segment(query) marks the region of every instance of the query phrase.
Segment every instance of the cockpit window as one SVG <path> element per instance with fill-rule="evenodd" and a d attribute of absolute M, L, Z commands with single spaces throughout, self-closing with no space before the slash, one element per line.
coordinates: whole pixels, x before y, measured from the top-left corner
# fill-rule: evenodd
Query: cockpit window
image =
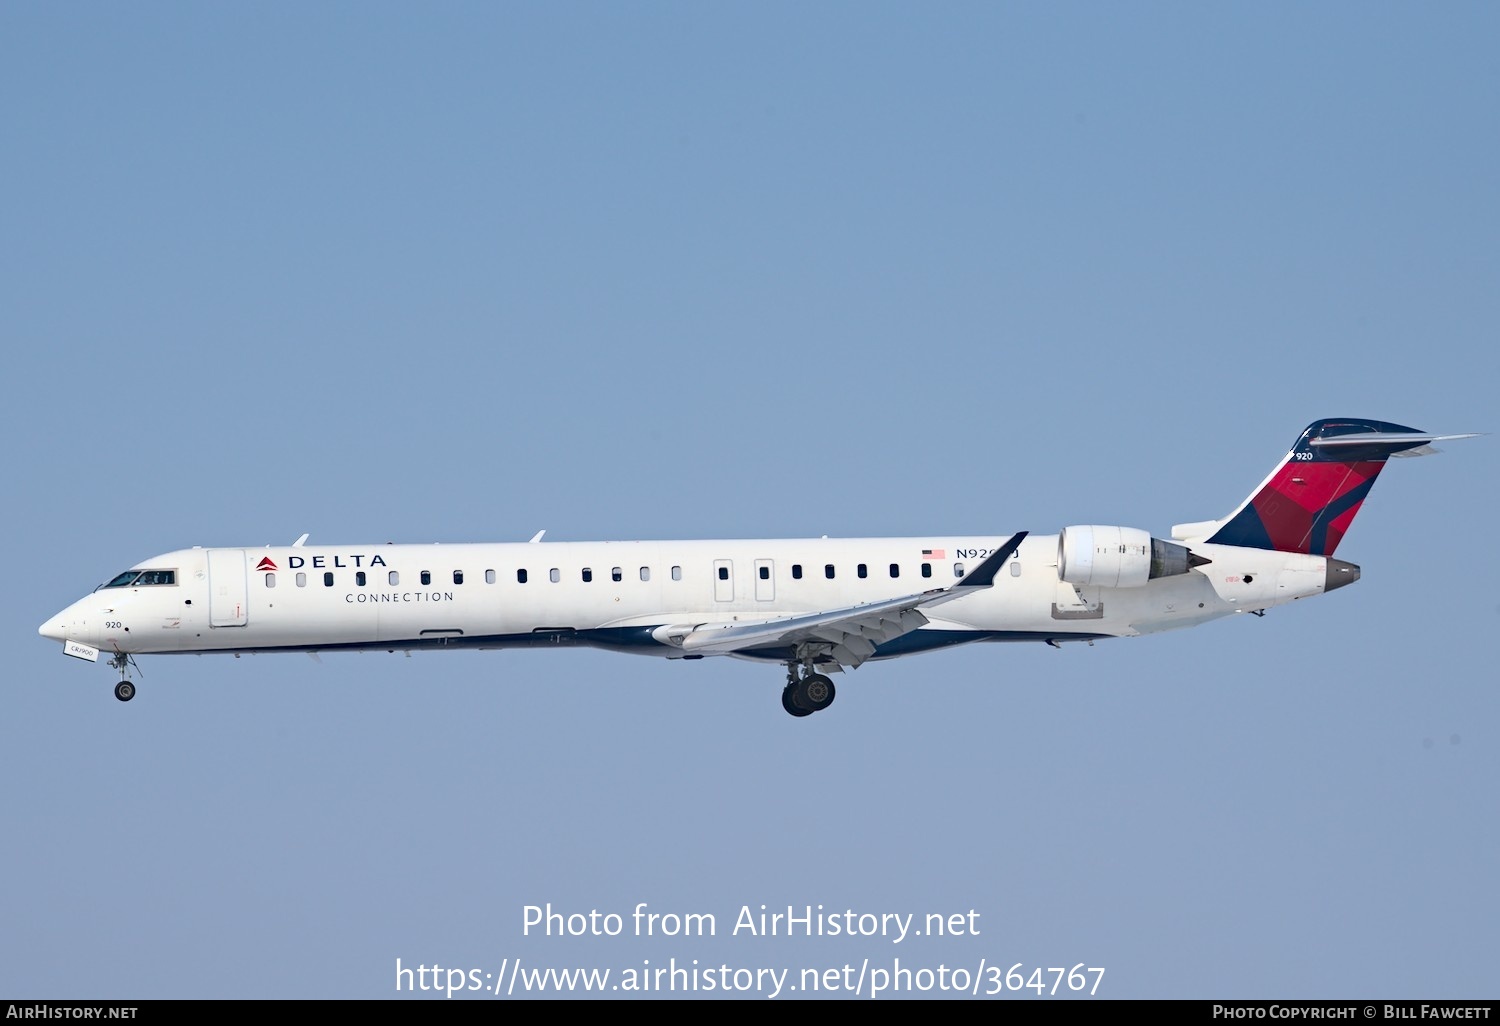
<path fill-rule="evenodd" d="M 120 574 L 105 585 L 106 588 L 113 588 L 131 586 L 144 586 L 175 585 L 175 570 L 130 570 Z"/>

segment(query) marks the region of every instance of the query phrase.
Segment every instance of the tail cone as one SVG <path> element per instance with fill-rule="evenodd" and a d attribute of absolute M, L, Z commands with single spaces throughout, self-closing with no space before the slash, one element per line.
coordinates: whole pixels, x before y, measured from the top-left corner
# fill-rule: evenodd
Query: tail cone
<path fill-rule="evenodd" d="M 1325 593 L 1355 582 L 1360 578 L 1360 567 L 1355 564 L 1341 560 L 1330 558 L 1326 560 Z"/>

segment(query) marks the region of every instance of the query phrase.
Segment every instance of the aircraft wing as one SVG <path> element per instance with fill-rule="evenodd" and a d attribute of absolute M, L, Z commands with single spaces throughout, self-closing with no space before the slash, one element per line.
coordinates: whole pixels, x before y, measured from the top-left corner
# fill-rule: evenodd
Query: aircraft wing
<path fill-rule="evenodd" d="M 659 628 L 658 639 L 698 655 L 726 655 L 753 649 L 784 647 L 795 650 L 809 645 L 821 647 L 843 666 L 856 667 L 869 658 L 880 644 L 917 629 L 929 622 L 924 610 L 991 586 L 998 571 L 1014 554 L 1028 532 L 1019 532 L 953 586 L 875 602 L 789 617 L 725 624 L 682 625 Z"/>

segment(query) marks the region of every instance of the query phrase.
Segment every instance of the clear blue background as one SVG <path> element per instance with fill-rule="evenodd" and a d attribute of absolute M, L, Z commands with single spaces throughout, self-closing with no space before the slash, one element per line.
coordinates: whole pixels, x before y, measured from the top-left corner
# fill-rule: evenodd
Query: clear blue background
<path fill-rule="evenodd" d="M 11 998 L 394 998 L 396 967 L 598 966 L 871 967 L 1099 966 L 1113 998 L 1494 998 L 1500 925 L 1494 525 L 1500 444 L 1482 437 L 1388 469 L 1338 554 L 1363 566 L 1361 583 L 1314 602 L 1174 634 L 1066 648 L 982 646 L 860 668 L 827 714 L 795 721 L 780 708 L 780 669 L 728 660 L 675 663 L 586 651 L 146 658 L 136 701 L 116 703 L 111 670 L 64 658 L 36 626 L 121 568 L 180 546 L 407 541 L 741 537 L 1053 532 L 1070 523 L 1118 523 L 1153 530 L 1228 513 L 1314 418 L 1359 415 L 1440 431 L 1495 431 L 1500 264 L 1500 9 L 1485 3 L 749 3 L 137 4 L 9 2 L 0 7 L 0 333 L 6 344 L 6 732 L 0 752 L 0 996 Z M 908 939 L 729 937 L 741 906 L 883 913 L 978 912 L 978 937 Z M 719 918 L 713 939 L 524 937 L 523 907 L 627 913 L 637 905 Z"/>

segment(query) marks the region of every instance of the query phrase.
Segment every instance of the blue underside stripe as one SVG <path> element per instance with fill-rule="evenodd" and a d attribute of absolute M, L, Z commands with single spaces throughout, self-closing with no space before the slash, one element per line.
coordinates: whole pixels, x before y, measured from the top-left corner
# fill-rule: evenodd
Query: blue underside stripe
<path fill-rule="evenodd" d="M 580 631 L 568 629 L 544 631 L 523 634 L 471 636 L 455 635 L 375 642 L 257 647 L 240 651 L 270 652 L 343 651 L 398 651 L 460 649 L 488 649 L 558 647 L 589 647 L 624 652 L 670 657 L 679 650 L 659 642 L 652 636 L 653 626 L 627 628 L 610 628 Z M 1014 631 L 962 631 L 925 629 L 912 632 L 880 645 L 872 658 L 877 659 L 903 656 L 958 645 L 982 642 L 1029 642 L 1089 640 L 1111 637 L 1101 633 Z M 741 651 L 734 656 L 785 663 L 789 656 L 788 647 Z"/>

